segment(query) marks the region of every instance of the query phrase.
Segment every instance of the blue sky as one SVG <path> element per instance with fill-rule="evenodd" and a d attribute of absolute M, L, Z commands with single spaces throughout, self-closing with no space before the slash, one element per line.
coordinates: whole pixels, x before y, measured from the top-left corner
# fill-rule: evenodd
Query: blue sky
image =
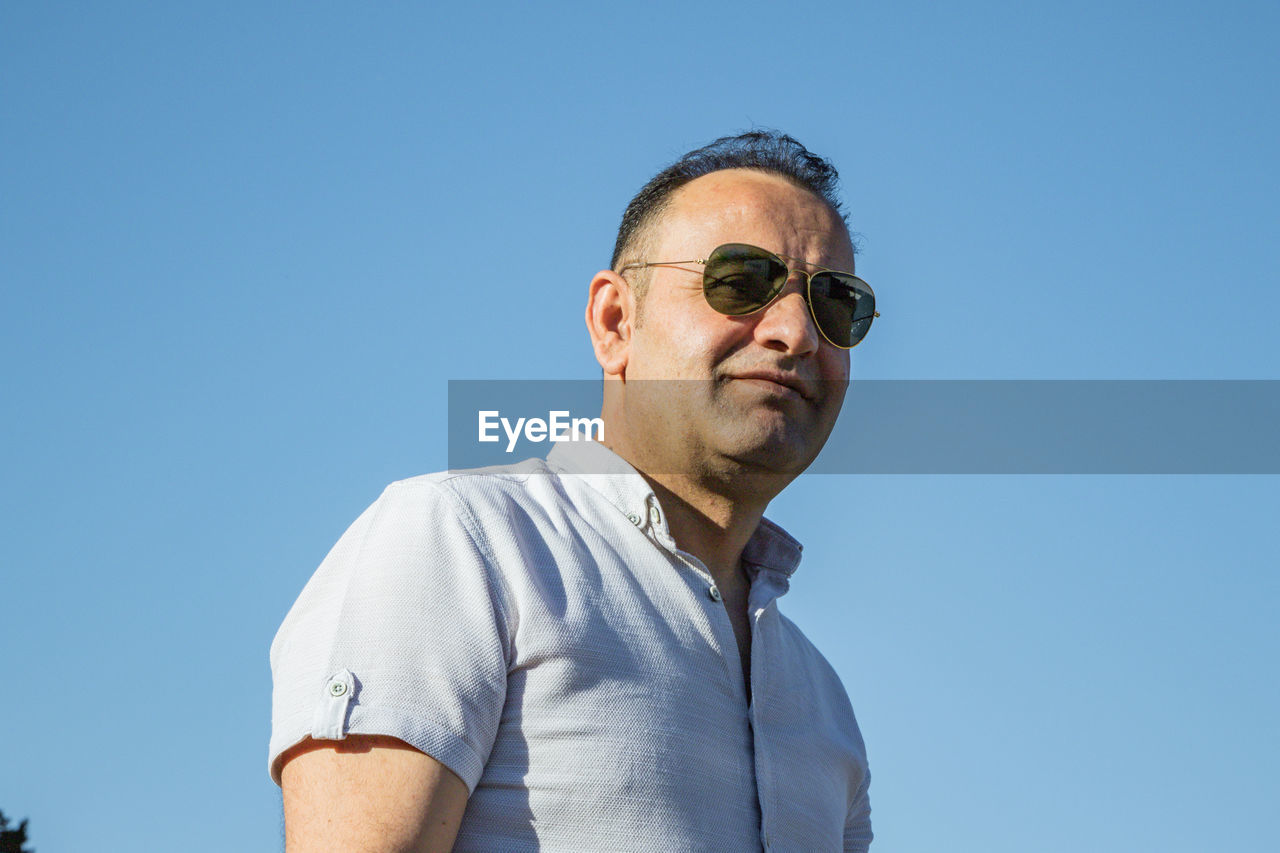
<path fill-rule="evenodd" d="M 423 4 L 8 4 L 0 14 L 0 357 L 4 380 L 0 666 L 11 685 L 1 711 L 0 810 L 29 818 L 37 850 L 268 850 L 280 848 L 279 794 L 265 774 L 270 682 L 266 649 L 284 612 L 331 544 L 387 482 L 444 466 L 446 381 L 479 378 L 590 378 L 597 375 L 581 319 L 589 276 L 607 262 L 622 207 L 649 175 L 690 147 L 753 124 L 782 128 L 837 162 L 862 250 L 857 271 L 875 286 L 883 317 L 854 357 L 855 379 L 1274 379 L 1280 217 L 1280 59 L 1274 49 L 1280 6 L 1260 3 L 894 3 L 479 4 L 447 10 Z M 806 561 L 782 606 L 832 659 L 852 697 L 870 749 L 877 851 L 1271 850 L 1280 710 L 1275 476 L 825 476 L 802 478 L 769 513 L 806 543 Z"/>

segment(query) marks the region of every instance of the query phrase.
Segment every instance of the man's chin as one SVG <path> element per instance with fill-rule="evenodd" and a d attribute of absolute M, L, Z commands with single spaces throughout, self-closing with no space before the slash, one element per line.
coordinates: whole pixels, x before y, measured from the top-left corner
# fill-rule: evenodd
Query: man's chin
<path fill-rule="evenodd" d="M 811 442 L 811 433 L 807 433 L 792 426 L 784 429 L 750 429 L 743 423 L 721 446 L 719 455 L 742 468 L 744 473 L 751 471 L 767 474 L 798 476 L 813 460 L 818 452 Z"/>

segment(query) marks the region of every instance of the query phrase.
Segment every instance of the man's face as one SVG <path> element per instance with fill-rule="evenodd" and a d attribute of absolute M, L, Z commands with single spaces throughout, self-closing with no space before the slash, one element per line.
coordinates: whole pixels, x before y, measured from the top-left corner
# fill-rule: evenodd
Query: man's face
<path fill-rule="evenodd" d="M 722 315 L 709 306 L 703 294 L 701 264 L 651 267 L 642 310 L 628 351 L 625 380 L 686 380 L 677 382 L 647 382 L 628 391 L 628 420 L 660 444 L 665 461 L 729 473 L 746 468 L 794 476 L 810 464 L 825 442 L 839 414 L 849 375 L 849 353 L 826 342 L 815 326 L 806 303 L 804 277 L 794 273 L 779 296 L 765 309 L 744 317 Z M 822 199 L 780 177 L 750 170 L 727 170 L 700 177 L 678 190 L 650 238 L 645 260 L 661 262 L 703 258 L 723 243 L 745 243 L 827 268 L 853 272 L 853 247 L 843 222 Z"/>

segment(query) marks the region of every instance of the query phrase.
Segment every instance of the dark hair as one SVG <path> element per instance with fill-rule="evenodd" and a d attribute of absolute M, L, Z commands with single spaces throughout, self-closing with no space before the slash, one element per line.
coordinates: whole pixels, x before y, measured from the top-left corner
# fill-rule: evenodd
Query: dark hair
<path fill-rule="evenodd" d="M 759 129 L 732 136 L 725 136 L 686 154 L 653 177 L 628 204 L 620 225 L 610 266 L 616 270 L 626 254 L 667 207 L 673 192 L 696 178 L 718 171 L 739 168 L 755 169 L 779 175 L 821 198 L 848 224 L 838 193 L 839 173 L 830 161 L 811 152 L 793 137 L 775 130 Z"/>

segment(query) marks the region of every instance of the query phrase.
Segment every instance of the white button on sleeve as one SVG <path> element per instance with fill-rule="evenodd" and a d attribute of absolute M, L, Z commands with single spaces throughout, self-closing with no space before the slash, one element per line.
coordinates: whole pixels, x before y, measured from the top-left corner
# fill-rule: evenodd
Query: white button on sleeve
<path fill-rule="evenodd" d="M 311 736 L 316 739 L 335 740 L 344 738 L 348 711 L 354 690 L 354 676 L 349 670 L 343 670 L 332 675 L 325 686 L 324 693 L 316 707 L 311 729 Z"/>
<path fill-rule="evenodd" d="M 279 774 L 278 760 L 285 750 L 306 737 L 333 740 L 355 734 L 392 736 L 439 760 L 474 789 L 495 738 L 506 696 L 508 647 L 507 602 L 490 560 L 469 529 L 469 516 L 459 510 L 449 487 L 422 480 L 396 484 L 352 527 L 322 564 L 279 631 L 272 652 L 274 682 L 271 757 L 273 777 Z"/>

